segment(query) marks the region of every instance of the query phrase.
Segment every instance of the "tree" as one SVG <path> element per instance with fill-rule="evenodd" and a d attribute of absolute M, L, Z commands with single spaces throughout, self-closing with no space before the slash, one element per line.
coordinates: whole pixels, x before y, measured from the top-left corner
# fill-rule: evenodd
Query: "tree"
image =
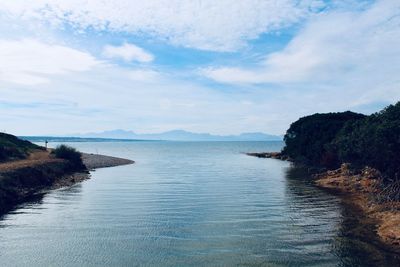
<path fill-rule="evenodd" d="M 334 167 L 338 165 L 339 161 L 336 153 L 333 148 L 331 143 L 338 133 L 347 122 L 361 120 L 366 116 L 348 111 L 346 112 L 338 113 L 316 114 L 309 116 L 303 117 L 293 123 L 292 123 L 285 136 L 284 135 L 285 147 L 282 152 L 294 160 L 294 161 L 306 164 L 329 167 Z"/>
<path fill-rule="evenodd" d="M 367 165 L 375 168 L 382 172 L 387 179 L 400 179 L 400 101 L 397 104 L 389 106 L 377 113 L 371 115 L 362 120 L 348 123 L 342 128 L 333 142 L 333 146 L 336 148 L 340 161 L 345 162 L 350 162 L 358 166 L 363 166 Z"/>
<path fill-rule="evenodd" d="M 58 145 L 53 151 L 54 155 L 58 158 L 64 159 L 69 161 L 75 169 L 84 169 L 86 168 L 82 160 L 81 153 L 76 150 L 75 148 L 64 145 Z"/>

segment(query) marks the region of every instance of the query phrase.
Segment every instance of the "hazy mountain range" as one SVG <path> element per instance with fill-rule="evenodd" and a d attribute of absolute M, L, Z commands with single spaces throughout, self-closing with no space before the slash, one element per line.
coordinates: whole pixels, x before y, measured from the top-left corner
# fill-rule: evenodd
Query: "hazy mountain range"
<path fill-rule="evenodd" d="M 124 139 L 147 140 L 157 140 L 180 141 L 279 141 L 284 138 L 281 136 L 273 135 L 262 133 L 243 133 L 239 135 L 214 135 L 206 133 L 195 133 L 182 130 L 174 130 L 161 133 L 143 134 L 137 134 L 132 131 L 121 130 L 120 129 L 116 130 L 113 130 L 101 132 L 97 132 L 81 134 L 75 134 L 70 136 L 85 138 L 99 138 Z"/>

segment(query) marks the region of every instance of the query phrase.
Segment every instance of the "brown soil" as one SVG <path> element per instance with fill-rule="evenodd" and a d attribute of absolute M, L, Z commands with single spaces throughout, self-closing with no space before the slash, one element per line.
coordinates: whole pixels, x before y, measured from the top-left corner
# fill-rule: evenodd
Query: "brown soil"
<path fill-rule="evenodd" d="M 366 167 L 361 173 L 355 174 L 351 172 L 346 164 L 343 164 L 341 168 L 337 170 L 324 173 L 316 176 L 317 178 L 316 182 L 317 186 L 337 192 L 345 194 L 348 202 L 350 202 L 358 208 L 362 210 L 369 222 L 374 222 L 374 230 L 379 238 L 386 247 L 393 251 L 400 253 L 400 202 L 396 201 L 388 201 L 384 202 L 378 201 L 378 197 L 381 193 L 381 183 L 379 171 Z"/>

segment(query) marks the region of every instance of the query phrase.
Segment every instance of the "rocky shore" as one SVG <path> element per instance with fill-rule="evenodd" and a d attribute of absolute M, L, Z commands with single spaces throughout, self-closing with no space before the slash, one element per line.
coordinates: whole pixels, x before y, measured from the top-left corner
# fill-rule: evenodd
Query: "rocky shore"
<path fill-rule="evenodd" d="M 277 152 L 254 152 L 252 153 L 246 153 L 246 155 L 251 156 L 257 157 L 260 158 L 268 158 L 277 159 L 281 160 L 290 161 L 290 159 L 288 156 L 281 154 L 283 153 Z"/>
<path fill-rule="evenodd" d="M 48 151 L 38 151 L 31 154 L 28 159 L 6 162 L 0 164 L 0 215 L 12 209 L 17 205 L 23 202 L 28 201 L 37 195 L 41 195 L 50 190 L 72 185 L 76 183 L 90 178 L 89 170 L 93 170 L 99 168 L 110 167 L 135 163 L 134 161 L 126 159 L 94 154 L 82 154 L 82 159 L 87 170 L 76 170 L 67 160 L 59 159 L 51 157 Z"/>
<path fill-rule="evenodd" d="M 360 209 L 365 217 L 364 222 L 372 225 L 373 230 L 386 249 L 400 254 L 400 202 L 392 196 L 398 189 L 396 184 L 383 185 L 381 175 L 377 170 L 367 167 L 361 170 L 351 170 L 350 164 L 342 164 L 341 168 L 332 171 L 328 171 L 324 173 L 315 175 L 316 181 L 316 185 L 320 187 L 343 195 L 345 201 L 355 206 L 355 208 Z"/>
<path fill-rule="evenodd" d="M 316 174 L 313 177 L 317 186 L 336 194 L 340 194 L 345 204 L 352 207 L 356 212 L 360 226 L 355 230 L 357 235 L 369 235 L 368 240 L 390 252 L 400 253 L 400 203 L 396 194 L 400 194 L 400 184 L 383 185 L 381 173 L 378 170 L 368 167 L 361 169 L 352 169 L 350 164 L 342 164 L 341 168 Z M 288 157 L 283 155 L 279 152 L 263 152 L 261 153 L 246 153 L 247 155 L 262 158 L 269 158 L 290 161 Z M 371 240 L 373 235 L 376 236 L 375 240 Z M 310 168 L 315 171 L 316 169 Z"/>

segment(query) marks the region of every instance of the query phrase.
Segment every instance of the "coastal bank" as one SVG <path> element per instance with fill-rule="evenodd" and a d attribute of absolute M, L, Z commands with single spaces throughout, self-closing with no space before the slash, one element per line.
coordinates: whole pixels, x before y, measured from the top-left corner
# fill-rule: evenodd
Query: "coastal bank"
<path fill-rule="evenodd" d="M 375 242 L 375 244 L 383 248 L 400 254 L 400 202 L 395 199 L 392 195 L 399 191 L 399 184 L 395 184 L 385 185 L 381 174 L 378 170 L 368 167 L 361 169 L 352 169 L 350 164 L 343 164 L 339 169 L 328 171 L 314 175 L 315 180 L 315 184 L 319 187 L 340 195 L 345 203 L 361 211 L 363 218 L 359 219 L 361 224 L 372 226 L 372 231 L 381 242 Z"/>
<path fill-rule="evenodd" d="M 352 213 L 357 217 L 358 226 L 349 233 L 386 251 L 392 252 L 400 255 L 400 202 L 390 195 L 397 194 L 400 190 L 400 184 L 392 184 L 384 186 L 382 174 L 377 170 L 367 166 L 361 169 L 357 168 L 352 168 L 350 164 L 342 164 L 340 168 L 333 170 L 324 170 L 320 169 L 303 165 L 297 165 L 295 162 L 293 168 L 305 168 L 309 170 L 310 176 L 316 186 L 340 197 L 344 205 L 352 209 Z M 289 156 L 284 155 L 280 152 L 251 152 L 246 155 L 262 158 L 288 161 L 292 161 Z"/>
<path fill-rule="evenodd" d="M 78 168 L 68 160 L 54 157 L 50 150 L 36 149 L 31 151 L 25 159 L 12 160 L 0 163 L 0 215 L 4 214 L 12 209 L 19 204 L 30 200 L 51 190 L 73 185 L 74 184 L 90 178 L 90 171 L 100 168 L 111 167 L 135 163 L 132 160 L 102 155 L 81 153 L 81 156 L 84 167 Z"/>
<path fill-rule="evenodd" d="M 376 236 L 382 246 L 389 250 L 400 253 L 400 101 L 370 115 L 366 115 L 349 111 L 330 113 L 318 113 L 300 118 L 291 124 L 284 137 L 285 145 L 281 152 L 253 153 L 247 153 L 247 155 L 265 158 L 269 158 L 292 161 L 295 166 L 305 167 L 317 186 L 341 195 L 344 203 L 348 204 L 358 210 L 359 223 Z M 373 237 L 372 242 L 376 243 Z"/>

